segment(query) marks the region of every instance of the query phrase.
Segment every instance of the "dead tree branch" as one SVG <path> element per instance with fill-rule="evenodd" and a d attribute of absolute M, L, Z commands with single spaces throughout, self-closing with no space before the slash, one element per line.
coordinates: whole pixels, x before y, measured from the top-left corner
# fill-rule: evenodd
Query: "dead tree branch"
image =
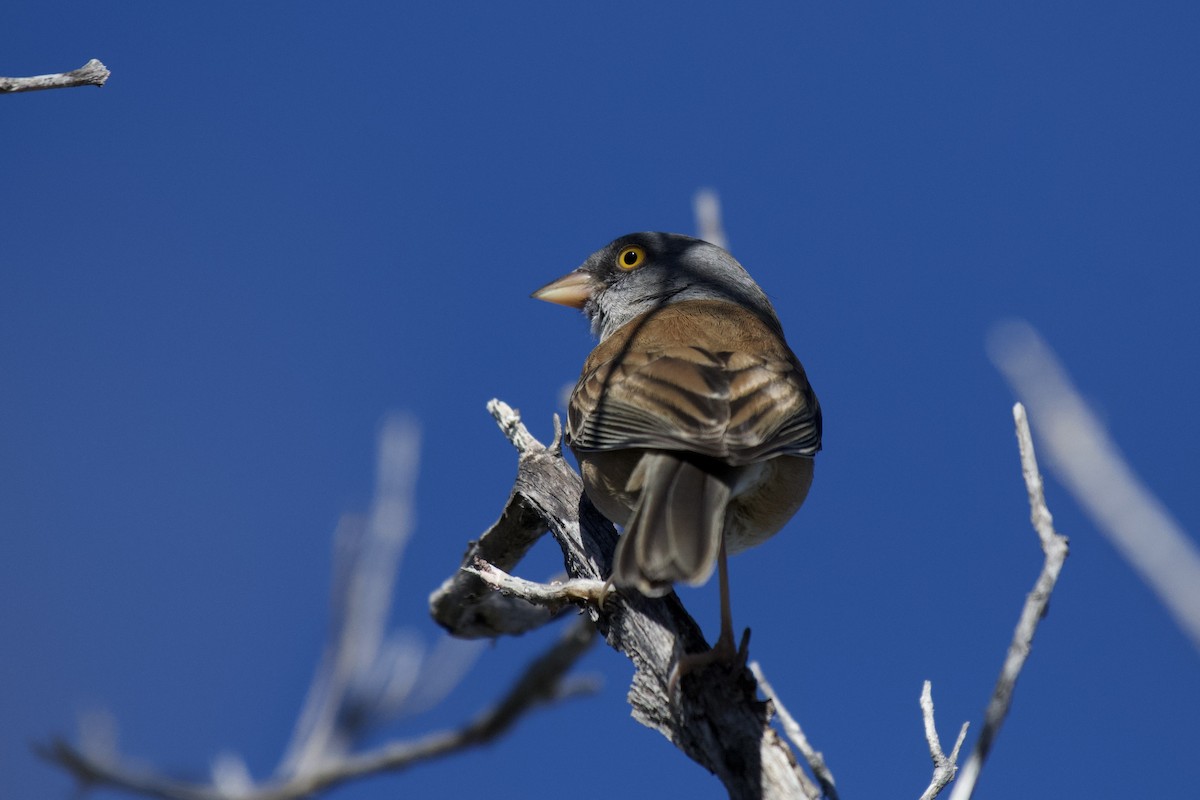
<path fill-rule="evenodd" d="M 548 584 L 537 583 L 509 575 L 493 565 L 478 559 L 474 565 L 463 569 L 482 578 L 490 587 L 510 597 L 517 597 L 532 604 L 546 607 L 555 613 L 568 604 L 599 605 L 607 593 L 607 584 L 601 580 L 578 579 Z"/>
<path fill-rule="evenodd" d="M 587 603 L 585 609 L 611 647 L 629 656 L 636 669 L 628 698 L 637 721 L 662 733 L 684 753 L 720 778 L 732 798 L 796 798 L 804 795 L 793 752 L 770 725 L 771 706 L 756 696 L 757 681 L 745 667 L 733 675 L 720 665 L 686 674 L 672 695 L 667 683 L 680 654 L 705 652 L 709 648 L 699 628 L 673 593 L 662 598 L 646 598 L 636 591 L 613 590 L 602 605 Z M 470 636 L 493 636 L 507 632 L 510 624 L 495 612 L 494 593 L 474 566 L 478 558 L 510 571 L 538 537 L 548 530 L 562 548 L 567 574 L 574 581 L 603 581 L 611 572 L 611 560 L 616 541 L 616 530 L 585 499 L 579 477 L 563 458 L 557 435 L 550 447 L 541 446 L 526 430 L 517 413 L 504 403 L 493 400 L 488 408 L 519 453 L 518 473 L 510 499 L 500 519 L 470 547 L 459 570 L 430 597 L 433 617 L 454 634 Z M 540 609 L 528 600 L 535 593 L 512 591 L 505 601 Z M 499 553 L 499 563 L 486 553 Z"/>
<path fill-rule="evenodd" d="M 1040 474 L 1024 407 L 1018 402 L 1013 409 L 1024 479 L 1031 511 L 1031 521 L 1038 535 L 1045 558 L 1041 572 L 1022 610 L 999 677 L 988 705 L 977 742 L 953 789 L 950 800 L 967 800 L 971 797 L 980 772 L 1011 705 L 1016 682 L 1029 654 L 1038 624 L 1045 616 L 1053 589 L 1069 551 L 1067 538 L 1054 531 L 1052 517 L 1045 503 L 1042 478 Z"/>
<path fill-rule="evenodd" d="M 957 772 L 957 759 L 970 723 L 963 723 L 951 753 L 947 756 L 942 749 L 934 718 L 934 706 L 932 698 L 931 681 L 924 681 L 920 702 L 926 737 L 934 767 L 934 773 L 930 784 L 921 796 L 920 800 L 933 800 L 954 778 Z"/>
<path fill-rule="evenodd" d="M 68 88 L 91 85 L 99 87 L 104 85 L 111 73 L 103 63 L 93 58 L 80 68 L 68 72 L 17 78 L 0 77 L 0 93 L 16 93 L 59 88 Z"/>

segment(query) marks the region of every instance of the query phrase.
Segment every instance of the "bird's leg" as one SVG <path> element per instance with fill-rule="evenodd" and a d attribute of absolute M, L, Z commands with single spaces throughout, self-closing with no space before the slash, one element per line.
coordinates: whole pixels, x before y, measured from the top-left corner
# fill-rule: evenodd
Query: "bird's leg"
<path fill-rule="evenodd" d="M 748 627 L 743 635 L 740 646 L 735 648 L 730 598 L 726 546 L 722 537 L 718 558 L 718 574 L 719 580 L 721 629 L 715 645 L 708 652 L 685 654 L 681 655 L 671 673 L 668 683 L 668 690 L 672 693 L 683 675 L 695 669 L 717 661 L 739 666 L 744 666 L 748 653 L 748 646 L 750 631 Z"/>
<path fill-rule="evenodd" d="M 727 560 L 726 544 L 722 535 L 718 559 L 718 570 L 720 601 L 720 620 L 721 626 L 718 638 L 711 651 L 714 655 L 714 659 L 729 661 L 735 656 L 734 642 Z"/>
<path fill-rule="evenodd" d="M 750 636 L 750 628 L 745 628 L 738 648 L 734 649 L 734 630 L 732 618 L 726 548 L 724 539 L 722 539 L 718 561 L 718 569 L 721 611 L 721 629 L 717 642 L 712 649 L 718 658 L 744 666 L 748 657 L 748 647 Z"/>

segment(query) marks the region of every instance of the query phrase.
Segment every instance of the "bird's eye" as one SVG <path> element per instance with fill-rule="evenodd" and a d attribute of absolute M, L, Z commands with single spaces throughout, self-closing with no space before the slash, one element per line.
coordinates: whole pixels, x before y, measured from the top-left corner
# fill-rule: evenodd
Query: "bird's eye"
<path fill-rule="evenodd" d="M 640 267 L 646 261 L 646 252 L 641 246 L 631 245 L 621 249 L 616 260 L 617 265 L 621 270 L 629 271 Z"/>

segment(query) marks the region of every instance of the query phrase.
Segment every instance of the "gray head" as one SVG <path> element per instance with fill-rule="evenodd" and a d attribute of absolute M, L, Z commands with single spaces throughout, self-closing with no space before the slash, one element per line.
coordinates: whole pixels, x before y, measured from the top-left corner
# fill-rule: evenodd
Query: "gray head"
<path fill-rule="evenodd" d="M 671 303 L 699 299 L 720 299 L 737 303 L 752 310 L 774 328 L 779 329 L 778 319 L 766 296 L 742 266 L 726 250 L 707 242 L 680 234 L 643 232 L 622 236 L 595 253 L 573 272 L 547 285 L 533 294 L 535 298 L 582 309 L 591 322 L 593 333 L 602 340 L 628 322 L 644 313 Z"/>

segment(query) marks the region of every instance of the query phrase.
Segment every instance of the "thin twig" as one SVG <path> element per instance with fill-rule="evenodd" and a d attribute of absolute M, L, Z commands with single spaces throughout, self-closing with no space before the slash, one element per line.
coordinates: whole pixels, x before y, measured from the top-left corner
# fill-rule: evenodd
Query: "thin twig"
<path fill-rule="evenodd" d="M 595 629 L 590 621 L 583 618 L 570 627 L 555 644 L 529 665 L 503 698 L 461 729 L 433 733 L 411 740 L 393 742 L 367 752 L 350 755 L 321 765 L 313 771 L 248 787 L 232 795 L 212 785 L 176 780 L 150 770 L 121 762 L 118 757 L 96 759 L 58 739 L 46 747 L 37 749 L 40 755 L 70 771 L 84 787 L 107 786 L 165 800 L 294 800 L 360 777 L 385 772 L 393 772 L 489 742 L 504 734 L 524 715 L 543 704 L 588 690 L 588 685 L 578 682 L 564 683 L 563 677 L 595 640 Z"/>
<path fill-rule="evenodd" d="M 564 582 L 547 584 L 535 582 L 513 576 L 483 560 L 476 560 L 475 565 L 462 567 L 464 571 L 476 575 L 493 588 L 507 595 L 517 597 L 534 604 L 556 611 L 566 605 L 582 603 L 599 605 L 608 592 L 607 584 L 603 580 L 581 579 L 571 579 Z"/>
<path fill-rule="evenodd" d="M 821 786 L 816 786 L 801 770 L 797 770 L 805 795 L 812 800 L 818 800 L 822 795 L 830 800 L 839 800 L 833 775 L 826 764 L 821 753 L 812 747 L 801 727 L 788 710 L 765 677 L 758 662 L 752 661 L 749 666 L 764 695 L 773 705 L 785 734 L 804 758 Z"/>
<path fill-rule="evenodd" d="M 977 742 L 954 787 L 950 800 L 967 800 L 971 797 L 980 772 L 1011 705 L 1017 679 L 1029 654 L 1038 624 L 1045 615 L 1057 578 L 1069 551 L 1067 538 L 1054 531 L 1051 515 L 1045 503 L 1042 479 L 1040 474 L 1024 407 L 1018 402 L 1013 409 L 1024 478 L 1031 510 L 1031 521 L 1038 534 L 1045 557 L 1041 572 L 1024 605 L 991 699 L 988 705 Z"/>
<path fill-rule="evenodd" d="M 930 681 L 925 680 L 920 700 L 926 737 L 934 767 L 934 773 L 930 784 L 921 796 L 919 800 L 933 800 L 954 778 L 957 771 L 957 760 L 970 723 L 966 721 L 961 728 L 951 753 L 947 756 L 942 749 L 934 717 L 934 708 Z"/>
<path fill-rule="evenodd" d="M 0 93 L 16 93 L 58 88 L 69 88 L 88 85 L 103 86 L 109 77 L 111 72 L 98 59 L 91 59 L 82 67 L 69 72 L 18 78 L 0 77 Z"/>

